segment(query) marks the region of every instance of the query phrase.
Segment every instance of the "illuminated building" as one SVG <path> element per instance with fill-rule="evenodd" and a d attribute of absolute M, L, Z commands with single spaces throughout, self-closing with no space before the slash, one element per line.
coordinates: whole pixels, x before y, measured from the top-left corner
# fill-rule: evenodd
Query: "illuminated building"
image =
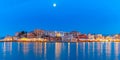
<path fill-rule="evenodd" d="M 73 31 L 69 33 L 72 34 L 75 39 L 79 34 L 80 36 L 80 32 L 76 31 Z"/>
<path fill-rule="evenodd" d="M 95 39 L 95 36 L 90 34 L 88 34 L 88 39 L 93 40 Z"/>
<path fill-rule="evenodd" d="M 12 41 L 13 39 L 13 37 L 8 35 L 9 36 L 7 36 L 3 39 L 6 41 Z"/>
<path fill-rule="evenodd" d="M 88 39 L 88 36 L 85 34 L 81 34 L 76 37 L 79 39 Z"/>
<path fill-rule="evenodd" d="M 73 35 L 69 33 L 64 33 L 64 37 L 63 35 L 62 40 L 67 42 L 72 40 L 73 39 Z"/>
<path fill-rule="evenodd" d="M 42 30 L 36 29 L 35 31 L 34 29 L 34 34 L 35 34 L 37 38 L 39 38 L 44 34 L 44 30 Z"/>
<path fill-rule="evenodd" d="M 104 39 L 106 39 L 106 41 L 111 41 L 112 39 L 112 37 L 108 36 Z"/>
<path fill-rule="evenodd" d="M 31 32 L 27 34 L 27 38 L 35 38 L 37 36 L 32 32 Z"/>

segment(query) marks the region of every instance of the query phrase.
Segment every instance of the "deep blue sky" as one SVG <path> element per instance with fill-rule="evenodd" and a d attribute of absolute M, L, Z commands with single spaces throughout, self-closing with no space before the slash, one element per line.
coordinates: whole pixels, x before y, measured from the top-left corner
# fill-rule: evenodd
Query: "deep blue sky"
<path fill-rule="evenodd" d="M 3 35 L 9 34 L 13 35 L 15 32 L 23 30 L 30 31 L 34 29 L 40 28 L 38 29 L 53 30 L 66 31 L 77 30 L 83 33 L 96 33 L 109 34 L 120 33 L 120 1 L 118 0 L 0 0 L 0 36 L 5 36 Z M 52 4 L 55 3 L 58 5 L 55 7 L 53 7 Z"/>

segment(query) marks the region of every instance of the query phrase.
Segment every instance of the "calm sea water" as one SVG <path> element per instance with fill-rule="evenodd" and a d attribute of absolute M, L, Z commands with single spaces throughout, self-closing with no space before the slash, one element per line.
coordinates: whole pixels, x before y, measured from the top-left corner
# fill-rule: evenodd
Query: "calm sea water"
<path fill-rule="evenodd" d="M 116 42 L 88 42 L 84 43 L 86 42 L 78 43 L 47 43 L 33 42 L 29 43 L 25 42 L 0 42 L 0 60 L 120 60 L 120 43 Z"/>

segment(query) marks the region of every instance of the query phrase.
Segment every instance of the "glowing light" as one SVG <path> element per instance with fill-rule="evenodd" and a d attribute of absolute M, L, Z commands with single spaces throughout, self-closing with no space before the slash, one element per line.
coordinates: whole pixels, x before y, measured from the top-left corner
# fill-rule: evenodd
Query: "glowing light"
<path fill-rule="evenodd" d="M 19 40 L 27 41 L 29 39 L 27 38 L 22 38 Z"/>
<path fill-rule="evenodd" d="M 56 7 L 57 6 L 56 3 L 53 3 L 53 7 Z"/>
<path fill-rule="evenodd" d="M 57 38 L 58 37 L 61 37 L 61 34 L 60 33 L 56 33 Z"/>

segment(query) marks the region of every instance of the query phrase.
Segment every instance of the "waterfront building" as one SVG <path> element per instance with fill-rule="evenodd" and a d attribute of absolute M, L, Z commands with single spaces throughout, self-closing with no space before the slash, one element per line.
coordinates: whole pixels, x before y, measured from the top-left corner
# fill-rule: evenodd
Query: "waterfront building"
<path fill-rule="evenodd" d="M 88 39 L 88 36 L 85 34 L 81 34 L 77 36 L 77 41 L 84 41 Z"/>
<path fill-rule="evenodd" d="M 18 40 L 18 37 L 16 36 L 11 37 L 14 39 L 12 40 Z"/>
<path fill-rule="evenodd" d="M 62 36 L 62 41 L 66 41 L 66 42 L 70 41 L 74 38 L 72 34 L 68 33 L 64 33 L 64 36 Z"/>
<path fill-rule="evenodd" d="M 105 39 L 103 35 L 102 37 L 102 34 L 97 34 L 96 36 L 95 34 L 95 38 L 97 41 L 101 41 Z"/>
<path fill-rule="evenodd" d="M 41 36 L 45 33 L 44 30 L 41 30 L 37 29 L 33 31 L 36 36 L 36 38 L 41 38 Z"/>
<path fill-rule="evenodd" d="M 112 37 L 110 36 L 106 36 L 105 39 L 107 41 L 111 41 L 112 39 Z"/>
<path fill-rule="evenodd" d="M 88 36 L 85 34 L 80 34 L 79 36 L 78 34 L 78 39 L 88 39 Z"/>
<path fill-rule="evenodd" d="M 25 31 L 20 31 L 22 32 L 17 32 L 15 35 L 16 37 L 21 38 L 27 37 L 27 32 Z"/>
<path fill-rule="evenodd" d="M 3 39 L 6 41 L 12 41 L 13 39 L 13 37 L 8 35 Z"/>
<path fill-rule="evenodd" d="M 88 34 L 88 39 L 90 40 L 94 40 L 95 38 L 95 36 L 91 34 Z"/>
<path fill-rule="evenodd" d="M 56 37 L 63 37 L 64 36 L 64 32 L 55 32 Z"/>
<path fill-rule="evenodd" d="M 27 38 L 36 38 L 36 37 L 35 33 L 31 32 L 29 33 L 27 33 Z"/>
<path fill-rule="evenodd" d="M 72 34 L 75 39 L 79 34 L 80 36 L 80 32 L 76 31 L 73 31 L 69 33 Z"/>
<path fill-rule="evenodd" d="M 24 37 L 25 38 L 21 38 L 18 40 L 23 41 L 29 41 L 29 39 Z"/>
<path fill-rule="evenodd" d="M 50 31 L 45 31 L 43 35 L 46 36 L 55 36 L 55 33 Z"/>
<path fill-rule="evenodd" d="M 58 41 L 62 41 L 62 35 L 63 37 L 62 32 L 55 31 L 55 40 Z"/>
<path fill-rule="evenodd" d="M 51 37 L 55 37 L 56 36 L 55 32 L 49 32 L 48 36 L 49 34 Z"/>
<path fill-rule="evenodd" d="M 120 34 L 117 34 L 112 37 L 115 39 L 120 39 Z"/>

